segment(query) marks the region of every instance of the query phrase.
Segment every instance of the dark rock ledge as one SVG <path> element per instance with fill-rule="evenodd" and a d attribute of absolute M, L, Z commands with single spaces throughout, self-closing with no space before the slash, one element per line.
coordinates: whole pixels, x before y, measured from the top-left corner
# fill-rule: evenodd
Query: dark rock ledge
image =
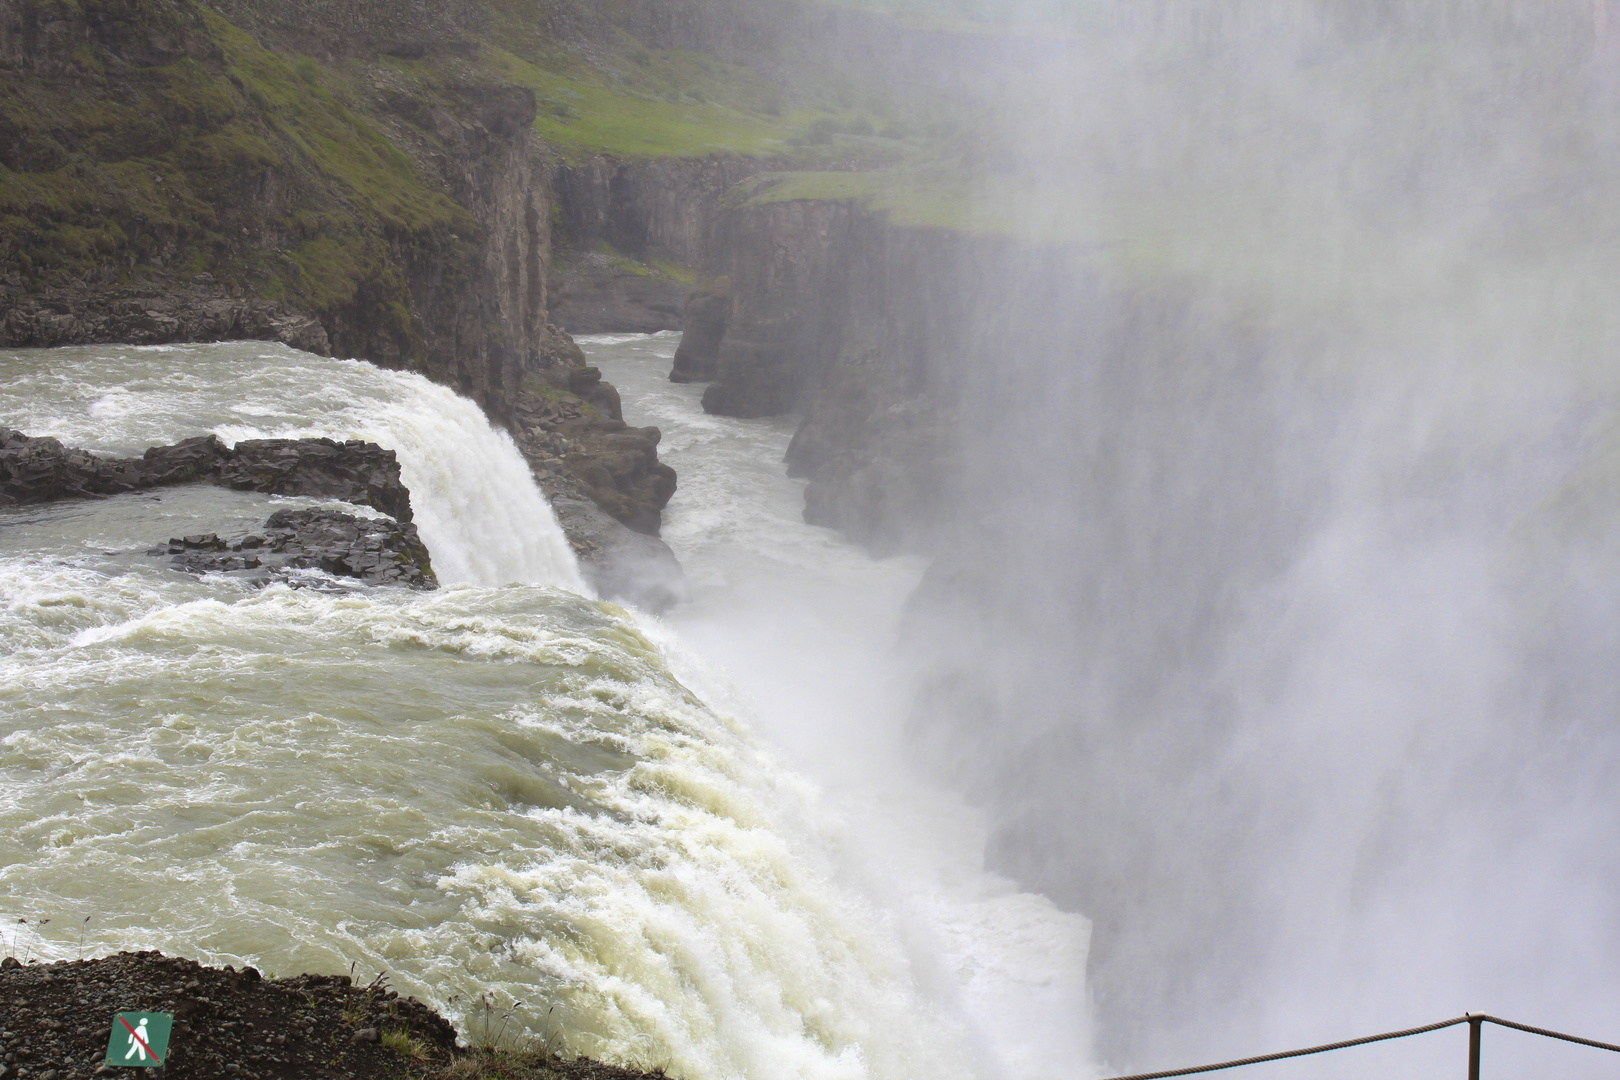
<path fill-rule="evenodd" d="M 335 499 L 373 507 L 403 523 L 412 520 L 409 493 L 401 481 L 396 453 L 371 443 L 353 440 L 340 443 L 329 439 L 247 440 L 229 448 L 214 435 L 188 439 L 174 445 L 149 448 L 141 458 L 100 457 L 48 437 L 35 438 L 0 426 L 0 505 L 34 504 L 72 498 L 93 498 L 179 484 L 206 483 L 241 491 Z"/>
<path fill-rule="evenodd" d="M 548 325 L 540 357 L 515 396 L 510 430 L 518 447 L 553 508 L 588 581 L 602 598 L 625 601 L 658 614 L 686 598 L 687 583 L 677 558 L 658 537 L 662 512 L 676 489 L 676 472 L 656 456 L 661 434 L 656 427 L 633 428 L 624 422 L 618 393 L 587 360 L 575 342 L 557 327 Z"/>
<path fill-rule="evenodd" d="M 168 545 L 150 549 L 149 556 L 172 555 L 171 566 L 198 575 L 210 573 L 233 574 L 260 586 L 280 580 L 295 585 L 310 585 L 313 581 L 295 571 L 312 569 L 374 585 L 393 585 L 425 590 L 438 587 L 427 549 L 418 536 L 416 525 L 387 519 L 362 519 L 339 511 L 319 509 L 289 510 L 276 511 L 265 523 L 265 535 L 251 535 L 229 542 L 212 533 L 170 539 Z"/>
<path fill-rule="evenodd" d="M 105 293 L 79 289 L 55 297 L 11 297 L 0 311 L 0 348 L 47 347 L 120 341 L 135 345 L 244 340 L 276 341 L 301 350 L 327 356 L 330 351 L 327 333 L 317 319 L 273 301 L 210 295 L 192 289 L 176 288 L 161 294 L 138 290 Z"/>
<path fill-rule="evenodd" d="M 147 450 L 141 458 L 101 457 L 50 438 L 34 438 L 8 428 L 0 428 L 0 506 L 100 497 L 180 484 L 205 483 L 241 491 L 335 499 L 373 507 L 395 519 L 370 520 L 333 510 L 282 510 L 270 516 L 263 534 L 226 541 L 211 533 L 172 539 L 148 554 L 173 556 L 172 565 L 189 573 L 231 573 L 261 585 L 277 580 L 309 585 L 310 578 L 296 571 L 316 569 L 367 583 L 430 589 L 438 587 L 427 550 L 412 523 L 409 493 L 401 481 L 396 453 L 371 443 L 325 439 L 247 440 L 229 448 L 213 434 Z"/>
<path fill-rule="evenodd" d="M 649 1080 L 664 1074 L 639 1072 L 580 1059 L 566 1061 L 539 1049 L 519 1047 L 509 1033 L 487 1048 L 459 1048 L 455 1027 L 427 1005 L 387 988 L 385 974 L 366 985 L 356 985 L 348 975 L 303 975 L 272 979 L 253 968 L 215 968 L 155 952 L 139 952 L 89 960 L 23 964 L 8 956 L 0 968 L 0 1080 L 79 1080 L 93 1076 L 136 1075 L 104 1064 L 115 1012 L 168 1012 L 175 1018 L 164 1066 L 151 1074 L 170 1080 L 432 1080 L 496 1076 L 509 1080 Z M 488 1041 L 499 1032 L 501 1012 L 496 1012 L 488 1038 L 476 1027 L 462 1036 L 469 1042 Z"/>

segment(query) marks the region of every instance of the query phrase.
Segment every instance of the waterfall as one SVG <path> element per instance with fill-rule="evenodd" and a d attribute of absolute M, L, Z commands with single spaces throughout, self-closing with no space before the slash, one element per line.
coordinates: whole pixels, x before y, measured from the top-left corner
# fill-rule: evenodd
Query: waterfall
<path fill-rule="evenodd" d="M 138 454 L 147 447 L 215 431 L 227 443 L 256 438 L 326 437 L 372 441 L 397 453 L 417 524 L 442 582 L 496 586 L 514 583 L 544 584 L 584 593 L 586 589 L 561 528 L 510 437 L 492 427 L 473 402 L 416 374 L 383 370 L 359 361 L 325 359 L 277 345 L 252 342 L 222 345 L 61 349 L 5 363 L 6 387 L 0 390 L 0 412 L 27 434 L 57 436 L 67 444 L 110 453 Z"/>

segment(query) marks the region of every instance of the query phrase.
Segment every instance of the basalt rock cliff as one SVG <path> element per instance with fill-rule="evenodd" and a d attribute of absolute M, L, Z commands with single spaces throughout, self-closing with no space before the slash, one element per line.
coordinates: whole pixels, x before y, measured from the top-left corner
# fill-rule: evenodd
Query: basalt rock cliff
<path fill-rule="evenodd" d="M 694 294 L 685 311 L 686 331 L 670 377 L 677 381 L 711 381 L 702 398 L 705 410 L 747 418 L 798 411 L 802 420 L 786 455 L 790 475 L 807 477 L 805 520 L 837 528 L 877 551 L 930 550 L 953 511 L 961 465 L 954 431 L 965 407 L 960 374 L 975 359 L 966 337 L 968 324 L 990 299 L 974 268 L 1003 244 L 943 229 L 897 226 L 853 201 L 801 199 L 759 203 L 741 200 L 718 219 L 708 286 Z"/>
<path fill-rule="evenodd" d="M 276 32 L 282 5 L 255 5 L 240 12 L 190 0 L 60 4 L 3 0 L 0 14 L 0 346 L 39 346 L 113 340 L 141 343 L 256 337 L 423 372 L 475 398 L 496 418 L 504 417 L 544 320 L 548 208 L 529 127 L 535 110 L 532 91 L 497 84 L 447 59 L 418 79 L 376 60 L 411 24 L 368 9 L 352 12 L 347 32 L 327 35 L 326 50 L 355 65 L 347 73 L 276 49 L 290 31 Z"/>

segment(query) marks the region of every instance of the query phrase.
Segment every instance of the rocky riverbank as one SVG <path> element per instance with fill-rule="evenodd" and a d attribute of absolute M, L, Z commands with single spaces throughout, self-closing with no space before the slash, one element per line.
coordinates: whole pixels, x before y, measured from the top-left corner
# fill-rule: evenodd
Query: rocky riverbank
<path fill-rule="evenodd" d="M 602 380 L 600 371 L 586 364 L 584 354 L 565 332 L 548 326 L 546 345 L 515 401 L 511 428 L 515 441 L 555 511 L 588 581 L 604 598 L 625 600 L 657 613 L 686 597 L 686 582 L 678 560 L 658 537 L 662 511 L 676 490 L 676 471 L 658 460 L 657 447 L 662 435 L 656 427 L 634 428 L 624 422 L 617 389 Z"/>
<path fill-rule="evenodd" d="M 105 1062 L 114 1015 L 119 1012 L 167 1012 L 175 1019 L 160 1075 L 168 1080 L 474 1080 L 632 1080 L 657 1076 L 580 1059 L 563 1060 L 538 1047 L 521 1046 L 496 1023 L 463 1033 L 427 1005 L 389 989 L 385 973 L 360 986 L 347 975 L 304 975 L 269 979 L 253 968 L 214 968 L 152 951 L 87 960 L 24 964 L 9 956 L 0 965 L 0 1080 L 76 1080 L 115 1072 Z"/>

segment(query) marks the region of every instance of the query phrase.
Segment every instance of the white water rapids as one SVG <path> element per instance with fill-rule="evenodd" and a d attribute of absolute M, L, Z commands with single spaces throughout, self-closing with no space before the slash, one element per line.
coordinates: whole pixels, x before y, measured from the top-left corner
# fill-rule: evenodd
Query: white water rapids
<path fill-rule="evenodd" d="M 694 579 L 694 602 L 662 622 L 586 598 L 565 541 L 515 449 L 470 403 L 417 377 L 257 344 L 0 353 L 0 423 L 98 451 L 127 454 L 192 435 L 363 437 L 395 449 L 444 590 L 363 589 L 339 594 L 185 577 L 143 550 L 180 532 L 246 533 L 287 500 L 199 487 L 0 511 L 0 909 L 17 952 L 50 959 L 146 947 L 274 972 L 377 972 L 455 1018 L 466 1036 L 482 1038 L 480 996 L 492 999 L 499 1036 L 693 1077 L 906 1078 L 934 1072 L 1032 1078 L 1085 1073 L 1084 922 L 981 872 L 982 827 L 972 811 L 906 778 L 893 753 L 906 688 L 892 670 L 886 642 L 918 566 L 875 562 L 797 517 L 798 485 L 780 475 L 785 425 L 704 417 L 694 388 L 664 384 L 673 336 L 585 342 L 624 393 L 631 423 L 660 423 L 681 481 L 666 535 Z"/>

